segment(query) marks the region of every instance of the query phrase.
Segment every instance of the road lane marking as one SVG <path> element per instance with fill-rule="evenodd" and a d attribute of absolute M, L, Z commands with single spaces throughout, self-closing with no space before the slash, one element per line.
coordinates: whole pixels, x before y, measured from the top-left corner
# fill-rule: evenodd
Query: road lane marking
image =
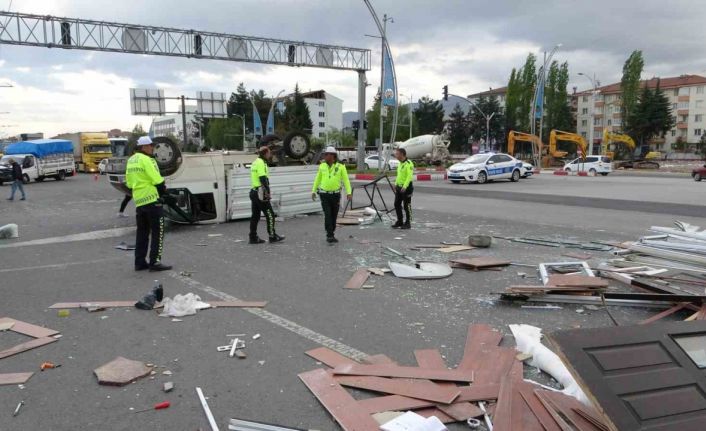
<path fill-rule="evenodd" d="M 368 357 L 366 353 L 326 336 L 266 310 L 259 308 L 244 308 L 244 310 L 254 315 L 312 341 L 335 351 L 354 360 L 361 361 Z M 179 274 L 173 271 L 169 271 L 168 275 L 195 289 L 200 290 L 220 299 L 226 301 L 239 301 L 240 299 L 188 277 Z"/>
<path fill-rule="evenodd" d="M 32 270 L 49 269 L 64 269 L 69 266 L 70 266 L 99 263 L 110 261 L 118 260 L 123 259 L 119 257 L 110 258 L 86 261 L 74 262 L 63 263 L 59 264 L 52 264 L 26 267 L 12 268 L 0 269 L 0 273 L 4 273 L 11 272 Z"/>
<path fill-rule="evenodd" d="M 0 245 L 0 249 L 5 248 L 12 248 L 39 245 L 44 245 L 69 242 L 104 239 L 118 237 L 133 233 L 136 228 L 134 227 L 121 227 L 123 228 L 118 228 L 94 231 L 77 234 L 39 239 L 35 240 L 5 244 Z"/>

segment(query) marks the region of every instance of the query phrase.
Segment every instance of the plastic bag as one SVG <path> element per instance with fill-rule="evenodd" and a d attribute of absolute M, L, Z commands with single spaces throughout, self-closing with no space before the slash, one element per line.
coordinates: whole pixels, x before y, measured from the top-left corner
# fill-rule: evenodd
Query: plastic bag
<path fill-rule="evenodd" d="M 165 317 L 181 317 L 196 314 L 197 310 L 205 309 L 210 307 L 209 303 L 202 302 L 200 296 L 190 293 L 183 295 L 176 294 L 173 299 L 168 297 L 163 300 L 163 310 L 160 316 Z"/>

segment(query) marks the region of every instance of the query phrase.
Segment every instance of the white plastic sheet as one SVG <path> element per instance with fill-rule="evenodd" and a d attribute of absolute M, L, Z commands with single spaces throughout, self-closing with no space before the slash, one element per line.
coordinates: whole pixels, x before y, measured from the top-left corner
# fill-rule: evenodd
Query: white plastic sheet
<path fill-rule="evenodd" d="M 557 355 L 541 343 L 541 328 L 523 324 L 511 324 L 509 326 L 516 342 L 516 349 L 522 353 L 532 355 L 529 365 L 534 366 L 549 374 L 565 388 L 562 392 L 575 398 L 587 406 L 592 406 L 592 404 L 579 386 L 566 367 Z"/>
<path fill-rule="evenodd" d="M 447 429 L 443 423 L 439 419 L 433 416 L 426 418 L 410 411 L 409 411 L 384 424 L 379 428 L 384 431 L 446 431 Z"/>
<path fill-rule="evenodd" d="M 188 293 L 184 295 L 177 294 L 173 299 L 168 297 L 163 300 L 162 302 L 164 306 L 160 316 L 165 317 L 181 317 L 189 315 L 194 315 L 198 310 L 210 308 L 209 304 L 201 301 L 199 296 L 192 293 Z"/>
<path fill-rule="evenodd" d="M 6 239 L 17 238 L 19 237 L 18 232 L 18 225 L 13 223 L 14 224 L 8 224 L 1 227 L 0 228 L 0 239 Z"/>

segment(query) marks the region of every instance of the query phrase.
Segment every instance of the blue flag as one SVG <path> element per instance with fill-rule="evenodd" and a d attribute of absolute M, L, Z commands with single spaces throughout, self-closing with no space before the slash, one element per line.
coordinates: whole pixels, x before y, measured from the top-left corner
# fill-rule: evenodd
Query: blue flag
<path fill-rule="evenodd" d="M 541 68 L 535 95 L 535 119 L 541 119 L 543 114 L 543 101 L 545 86 L 543 70 Z"/>
<path fill-rule="evenodd" d="M 390 55 L 386 47 L 383 51 L 384 59 L 383 84 L 382 97 L 382 104 L 385 106 L 395 106 L 397 102 L 396 99 L 396 94 L 395 83 Z"/>
<path fill-rule="evenodd" d="M 254 135 L 257 136 L 261 136 L 263 135 L 263 131 L 261 119 L 258 111 L 254 103 L 253 102 L 253 107 Z"/>
<path fill-rule="evenodd" d="M 270 110 L 268 114 L 268 116 L 266 124 L 266 134 L 274 134 L 274 105 L 273 105 Z"/>

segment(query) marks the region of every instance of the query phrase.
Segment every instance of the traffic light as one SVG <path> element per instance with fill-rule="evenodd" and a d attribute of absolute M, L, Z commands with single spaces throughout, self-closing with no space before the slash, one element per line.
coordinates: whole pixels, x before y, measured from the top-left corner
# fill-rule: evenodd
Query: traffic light
<path fill-rule="evenodd" d="M 448 85 L 445 85 L 443 88 L 443 99 L 444 101 L 448 101 Z"/>

